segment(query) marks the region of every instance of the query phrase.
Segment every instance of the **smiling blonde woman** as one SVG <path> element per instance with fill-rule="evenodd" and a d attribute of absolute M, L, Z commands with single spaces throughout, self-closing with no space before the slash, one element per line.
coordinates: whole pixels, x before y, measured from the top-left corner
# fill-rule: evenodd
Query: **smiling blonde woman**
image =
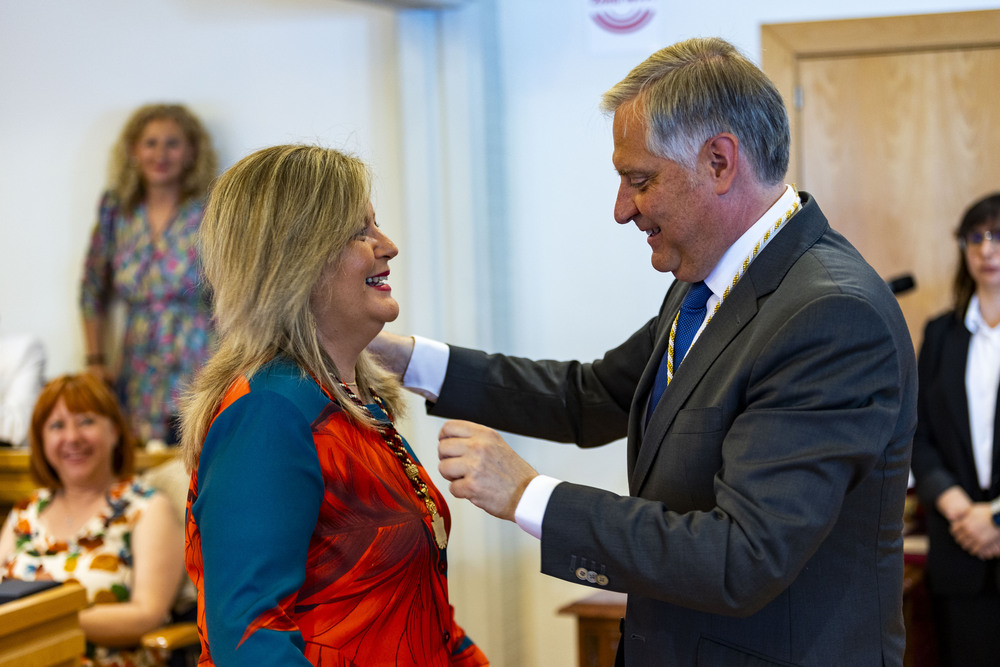
<path fill-rule="evenodd" d="M 450 518 L 445 501 L 393 424 L 400 391 L 397 383 L 369 359 L 365 347 L 399 311 L 389 283 L 389 263 L 399 250 L 377 225 L 370 199 L 370 176 L 363 162 L 334 150 L 307 146 L 276 146 L 249 155 L 221 176 L 211 195 L 200 235 L 206 274 L 214 293 L 221 344 L 197 380 L 183 412 L 185 456 L 193 471 L 188 499 L 186 566 L 199 591 L 200 665 L 348 665 L 475 666 L 489 663 L 455 622 L 448 599 L 446 544 Z"/>

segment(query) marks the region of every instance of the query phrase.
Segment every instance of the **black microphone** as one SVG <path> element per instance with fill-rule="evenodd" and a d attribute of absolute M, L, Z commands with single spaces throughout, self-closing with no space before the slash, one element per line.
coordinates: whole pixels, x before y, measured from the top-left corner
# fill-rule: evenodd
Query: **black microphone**
<path fill-rule="evenodd" d="M 912 274 L 905 274 L 887 281 L 887 284 L 893 294 L 897 296 L 913 289 L 916 287 L 915 281 Z"/>

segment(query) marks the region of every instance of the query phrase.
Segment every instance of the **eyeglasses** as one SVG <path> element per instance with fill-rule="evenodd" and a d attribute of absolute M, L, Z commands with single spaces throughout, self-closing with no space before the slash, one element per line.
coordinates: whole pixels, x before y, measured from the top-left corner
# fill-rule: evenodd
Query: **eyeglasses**
<path fill-rule="evenodd" d="M 990 230 L 979 232 L 969 232 L 963 235 L 959 236 L 959 244 L 962 249 L 970 247 L 977 247 L 983 244 L 984 242 L 989 241 L 995 244 L 1000 244 L 1000 229 L 995 230 Z"/>

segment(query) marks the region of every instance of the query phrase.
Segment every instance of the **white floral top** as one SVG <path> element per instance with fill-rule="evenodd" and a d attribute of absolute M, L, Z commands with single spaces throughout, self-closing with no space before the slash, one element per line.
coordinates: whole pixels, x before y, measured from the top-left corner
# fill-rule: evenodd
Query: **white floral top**
<path fill-rule="evenodd" d="M 6 579 L 76 581 L 86 588 L 91 605 L 129 601 L 133 580 L 131 537 L 133 529 L 155 490 L 139 480 L 128 479 L 116 483 L 107 494 L 105 507 L 82 526 L 70 541 L 55 540 L 39 520 L 39 516 L 52 500 L 52 490 L 39 488 L 28 498 L 15 505 L 7 519 L 7 524 L 12 522 L 16 541 L 14 553 L 6 562 L 0 563 L 0 571 Z M 87 657 L 82 664 L 105 667 L 163 665 L 163 657 L 159 653 L 142 650 L 126 651 L 94 646 L 88 643 Z"/>

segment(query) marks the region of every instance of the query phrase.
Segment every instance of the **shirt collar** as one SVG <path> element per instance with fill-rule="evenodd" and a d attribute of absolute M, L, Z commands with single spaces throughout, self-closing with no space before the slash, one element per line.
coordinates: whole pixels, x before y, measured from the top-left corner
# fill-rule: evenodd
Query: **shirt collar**
<path fill-rule="evenodd" d="M 977 295 L 973 294 L 970 301 L 964 320 L 965 327 L 973 334 L 985 334 L 991 337 L 1000 336 L 1000 326 L 996 327 L 991 327 L 982 316 L 980 309 L 980 303 Z"/>
<path fill-rule="evenodd" d="M 705 280 L 715 296 L 721 296 L 730 285 L 734 276 L 738 274 L 744 260 L 749 256 L 757 242 L 761 240 L 768 229 L 791 208 L 796 196 L 796 190 L 787 184 L 782 195 L 724 254 L 716 266 Z M 785 227 L 782 225 L 778 232 Z"/>

